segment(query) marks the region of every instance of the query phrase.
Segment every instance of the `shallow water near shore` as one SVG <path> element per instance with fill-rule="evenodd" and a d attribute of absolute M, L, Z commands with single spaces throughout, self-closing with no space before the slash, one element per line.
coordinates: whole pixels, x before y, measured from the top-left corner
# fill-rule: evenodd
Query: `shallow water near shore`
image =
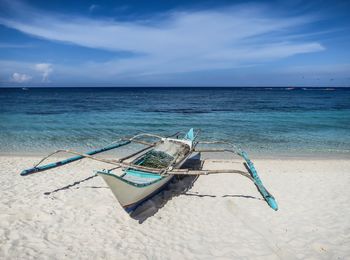
<path fill-rule="evenodd" d="M 346 89 L 292 88 L 127 88 L 51 88 L 9 89 L 1 88 L 0 93 L 0 153 L 5 154 L 36 154 L 62 148 L 70 148 L 82 151 L 105 145 L 125 135 L 130 135 L 142 132 L 150 132 L 166 135 L 179 131 L 185 131 L 192 127 L 202 129 L 201 138 L 205 140 L 210 139 L 218 139 L 234 142 L 258 157 L 278 155 L 282 156 L 317 155 L 350 156 L 350 91 Z"/>

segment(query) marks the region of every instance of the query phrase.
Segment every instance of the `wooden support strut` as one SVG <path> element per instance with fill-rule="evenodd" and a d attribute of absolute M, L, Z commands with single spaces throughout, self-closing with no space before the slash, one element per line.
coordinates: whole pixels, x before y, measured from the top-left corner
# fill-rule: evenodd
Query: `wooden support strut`
<path fill-rule="evenodd" d="M 124 138 L 123 138 L 120 140 L 132 142 L 148 146 L 154 146 L 155 144 L 156 143 L 152 143 L 144 141 L 132 139 Z"/>
<path fill-rule="evenodd" d="M 151 147 L 153 146 L 158 142 L 152 143 L 134 139 L 144 136 L 155 137 L 161 139 L 165 138 L 157 135 L 143 133 L 145 134 L 140 134 L 136 135 L 131 138 L 122 138 L 114 142 L 109 145 L 102 148 L 84 153 L 80 153 L 68 150 L 58 150 L 52 153 L 45 157 L 41 160 L 33 167 L 22 171 L 20 175 L 25 176 L 34 173 L 43 171 L 54 168 L 85 158 L 93 159 L 99 161 L 111 164 L 122 167 L 131 167 L 124 164 L 126 163 L 119 163 L 115 160 L 109 160 L 97 158 L 92 156 L 93 155 L 110 150 L 118 148 L 122 146 L 130 144 L 132 142 L 138 143 Z M 44 161 L 51 156 L 61 152 L 71 153 L 78 155 L 73 157 L 52 163 L 46 165 L 38 166 Z M 177 136 L 178 132 L 174 134 L 167 137 Z M 142 149 L 143 151 L 147 149 Z M 143 152 L 139 151 L 137 152 Z"/>
<path fill-rule="evenodd" d="M 239 150 L 238 151 L 229 149 L 197 149 L 194 151 L 201 152 L 228 152 L 236 154 L 243 158 L 246 164 L 246 166 L 249 171 L 252 182 L 253 181 L 257 188 L 260 193 L 271 208 L 277 211 L 278 210 L 278 206 L 276 201 L 274 197 L 269 193 L 263 184 L 256 170 L 254 165 L 250 159 L 245 151 Z M 222 142 L 218 141 L 219 142 L 201 142 L 204 143 L 218 143 L 229 144 L 231 145 L 235 148 L 236 147 L 232 144 L 226 142 Z"/>
<path fill-rule="evenodd" d="M 163 171 L 167 169 L 165 168 L 155 170 L 154 168 L 147 167 L 131 164 L 133 163 L 119 162 L 118 160 L 114 160 L 99 158 L 90 155 L 77 152 L 69 150 L 57 150 L 44 158 L 35 166 L 30 169 L 36 169 L 38 170 L 31 172 L 37 172 L 57 167 L 63 165 L 62 163 L 58 162 L 51 164 L 39 167 L 36 166 L 39 164 L 49 157 L 55 154 L 63 152 L 63 153 L 67 153 L 74 154 L 79 156 L 79 159 L 86 158 L 102 162 L 109 164 L 126 168 L 130 168 L 131 167 L 138 170 L 151 172 L 152 173 L 159 174 Z M 28 173 L 24 174 L 21 173 L 21 175 L 28 175 Z M 46 167 L 43 170 L 42 167 Z M 75 158 L 77 157 L 73 157 L 71 158 Z"/>
<path fill-rule="evenodd" d="M 63 150 L 59 150 L 52 153 L 47 156 L 41 160 L 33 167 L 22 171 L 20 175 L 24 176 L 35 173 L 58 167 L 72 162 L 80 160 L 89 156 L 103 152 L 117 148 L 126 145 L 130 143 L 130 141 L 125 141 L 121 143 L 115 143 L 97 150 L 90 151 L 84 154 L 78 154 L 78 156 L 76 156 L 66 159 L 52 163 L 41 166 L 37 166 L 40 164 L 49 157 L 60 152 L 65 151 Z"/>
<path fill-rule="evenodd" d="M 120 158 L 116 161 L 121 162 L 122 162 L 141 153 L 150 149 L 155 146 L 153 144 L 152 146 L 148 146 L 131 154 L 124 157 Z"/>
<path fill-rule="evenodd" d="M 132 163 L 121 162 L 118 160 L 114 160 L 99 158 L 90 155 L 77 152 L 69 150 L 58 150 L 41 160 L 41 162 L 50 156 L 61 152 L 73 154 L 81 156 L 81 157 L 90 159 L 106 163 L 125 168 L 132 168 L 138 170 L 145 171 L 156 174 L 169 175 L 204 175 L 224 173 L 238 173 L 243 175 L 247 174 L 245 172 L 237 170 L 198 170 L 178 169 L 174 169 L 170 170 L 166 168 L 155 169 L 153 168 L 137 165 L 136 165 Z M 145 149 L 140 149 L 143 150 Z"/>
<path fill-rule="evenodd" d="M 263 184 L 254 165 L 250 159 L 249 158 L 247 153 L 243 151 L 239 150 L 239 151 L 227 149 L 197 149 L 194 151 L 201 152 L 228 152 L 236 154 L 243 158 L 249 171 L 251 178 L 250 178 L 254 183 L 258 190 L 265 200 L 270 207 L 275 210 L 278 210 L 278 206 L 276 201 L 274 197 L 267 190 Z M 232 145 L 232 144 L 226 142 L 222 142 L 218 141 L 219 142 L 203 142 L 206 143 L 224 143 Z M 235 147 L 234 144 L 233 147 Z"/>
<path fill-rule="evenodd" d="M 221 174 L 227 173 L 230 174 L 239 174 L 243 176 L 248 178 L 248 179 L 252 180 L 252 177 L 246 172 L 238 170 L 230 170 L 226 169 L 220 170 L 197 170 L 179 169 L 175 169 L 170 171 L 169 171 L 165 174 L 168 175 L 202 175 Z"/>

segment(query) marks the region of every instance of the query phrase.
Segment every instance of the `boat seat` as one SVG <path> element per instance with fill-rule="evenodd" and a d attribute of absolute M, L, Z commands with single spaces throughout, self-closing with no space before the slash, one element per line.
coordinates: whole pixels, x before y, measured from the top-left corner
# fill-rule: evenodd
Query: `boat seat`
<path fill-rule="evenodd" d="M 156 180 L 161 178 L 163 176 L 157 175 L 159 174 L 154 174 L 141 171 L 137 170 L 129 169 L 127 170 L 126 170 L 124 175 L 121 177 L 124 179 L 131 182 L 139 184 L 143 184 L 155 181 Z"/>

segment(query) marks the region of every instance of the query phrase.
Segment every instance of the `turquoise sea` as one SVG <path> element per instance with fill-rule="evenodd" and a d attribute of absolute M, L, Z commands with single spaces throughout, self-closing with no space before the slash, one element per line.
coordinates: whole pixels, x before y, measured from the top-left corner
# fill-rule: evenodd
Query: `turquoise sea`
<path fill-rule="evenodd" d="M 330 88 L 99 88 L 32 88 L 28 89 L 0 88 L 0 153 L 37 153 L 43 153 L 61 148 L 71 148 L 82 151 L 105 145 L 124 135 L 130 135 L 142 132 L 150 132 L 166 135 L 179 131 L 185 131 L 192 127 L 202 130 L 201 137 L 206 140 L 211 139 L 229 140 L 238 144 L 257 156 L 272 155 L 294 156 L 305 155 L 350 155 L 350 89 Z"/>

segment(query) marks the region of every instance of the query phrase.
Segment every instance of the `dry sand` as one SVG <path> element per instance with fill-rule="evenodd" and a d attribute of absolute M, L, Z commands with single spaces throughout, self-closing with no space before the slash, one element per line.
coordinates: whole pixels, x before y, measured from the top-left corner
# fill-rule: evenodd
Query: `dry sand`
<path fill-rule="evenodd" d="M 106 166 L 95 162 L 83 161 L 64 166 L 50 171 L 25 177 L 19 175 L 20 171 L 38 161 L 38 157 L 0 156 L 1 169 L 0 180 L 1 185 L 0 200 L 0 259 L 183 259 L 350 259 L 350 160 L 340 159 L 282 159 L 265 159 L 253 160 L 266 187 L 276 198 L 280 209 L 276 212 L 270 209 L 252 183 L 244 176 L 228 174 L 205 176 L 195 179 L 190 177 L 172 182 L 169 188 L 145 204 L 131 217 L 125 213 L 101 178 L 94 176 L 92 169 L 100 169 Z"/>

